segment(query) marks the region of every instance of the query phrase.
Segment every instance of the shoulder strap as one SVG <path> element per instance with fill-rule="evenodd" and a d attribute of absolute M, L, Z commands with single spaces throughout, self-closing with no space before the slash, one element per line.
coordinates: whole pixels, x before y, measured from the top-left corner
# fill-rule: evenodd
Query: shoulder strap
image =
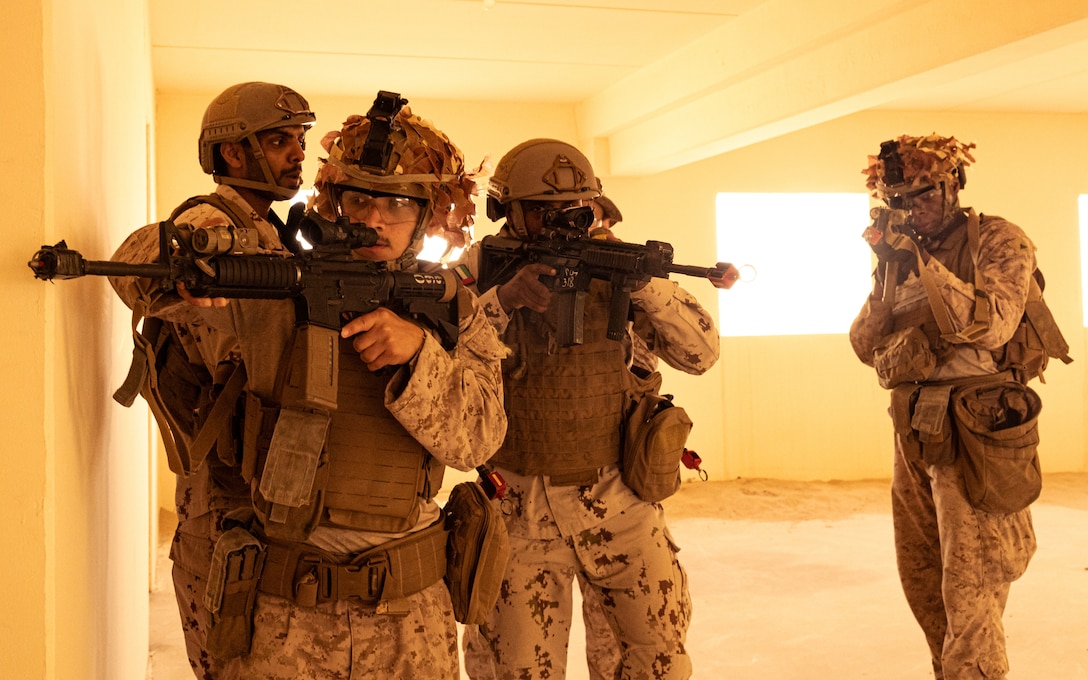
<path fill-rule="evenodd" d="M 234 406 L 247 383 L 244 365 L 238 364 L 228 379 L 191 445 L 187 445 L 184 438 L 180 436 L 177 424 L 160 402 L 158 391 L 158 376 L 156 366 L 156 352 L 161 349 L 170 332 L 162 319 L 145 316 L 146 310 L 144 303 L 139 301 L 134 305 L 131 325 L 134 343 L 133 357 L 126 379 L 113 395 L 114 400 L 128 408 L 134 403 L 137 394 L 143 395 L 160 429 L 170 469 L 177 474 L 189 474 L 202 463 L 234 410 Z M 216 193 L 188 198 L 172 212 L 169 219 L 173 221 L 187 210 L 201 204 L 211 205 L 228 215 L 232 222 L 250 228 L 255 228 L 255 222 L 249 214 Z"/>
<path fill-rule="evenodd" d="M 968 220 L 967 224 L 968 242 L 973 264 L 974 277 L 975 301 L 972 323 L 962 331 L 956 332 L 948 310 L 940 296 L 934 276 L 926 268 L 922 260 L 920 251 L 917 252 L 919 274 L 925 289 L 933 313 L 944 340 L 954 344 L 973 342 L 989 329 L 990 301 L 982 286 L 983 282 L 978 265 L 978 256 L 980 237 L 980 219 L 973 209 L 968 209 Z"/>

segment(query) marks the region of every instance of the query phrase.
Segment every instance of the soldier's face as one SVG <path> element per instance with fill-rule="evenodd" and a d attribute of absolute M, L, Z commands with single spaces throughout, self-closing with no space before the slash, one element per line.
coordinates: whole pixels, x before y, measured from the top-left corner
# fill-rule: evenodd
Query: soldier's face
<path fill-rule="evenodd" d="M 396 196 L 378 196 L 359 191 L 345 190 L 340 197 L 340 205 L 341 213 L 349 218 L 352 223 L 362 223 L 376 230 L 379 238 L 374 246 L 356 249 L 352 252 L 361 259 L 377 262 L 392 261 L 401 256 L 410 245 L 422 212 L 422 206 L 414 199 Z"/>
<path fill-rule="evenodd" d="M 951 217 L 956 204 L 957 192 L 955 187 L 949 187 L 944 184 L 940 184 L 907 199 L 909 206 L 911 224 L 916 232 L 924 236 L 937 233 Z"/>

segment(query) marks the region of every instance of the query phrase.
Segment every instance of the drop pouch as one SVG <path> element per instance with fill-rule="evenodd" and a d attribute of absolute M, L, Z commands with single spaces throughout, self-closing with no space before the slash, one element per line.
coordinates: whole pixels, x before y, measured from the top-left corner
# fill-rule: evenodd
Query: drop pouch
<path fill-rule="evenodd" d="M 621 462 L 623 482 L 646 502 L 658 502 L 675 494 L 681 485 L 680 467 L 687 440 L 693 425 L 685 410 L 672 402 L 672 395 L 660 395 L 662 378 L 659 372 L 652 372 L 645 380 L 631 374 L 633 385 L 625 425 Z"/>
<path fill-rule="evenodd" d="M 1032 503 L 1040 495 L 1042 483 L 1037 447 L 1039 442 L 1038 417 L 1041 410 L 1041 399 L 1031 388 L 1018 382 L 958 388 L 953 394 L 953 412 L 961 444 L 958 459 L 964 479 L 968 501 L 976 508 L 989 513 L 1004 514 L 1018 512 Z"/>
<path fill-rule="evenodd" d="M 448 533 L 446 583 L 450 593 L 456 621 L 463 624 L 482 624 L 496 604 L 509 556 L 509 541 L 506 527 L 499 508 L 490 501 L 480 485 L 471 480 L 455 485 L 444 508 Z"/>

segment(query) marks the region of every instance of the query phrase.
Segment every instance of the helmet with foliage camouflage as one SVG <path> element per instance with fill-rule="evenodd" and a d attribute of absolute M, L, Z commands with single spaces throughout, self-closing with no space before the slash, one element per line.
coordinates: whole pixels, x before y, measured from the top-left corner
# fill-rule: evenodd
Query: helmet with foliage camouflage
<path fill-rule="evenodd" d="M 953 138 L 932 134 L 924 137 L 902 136 L 882 143 L 880 153 L 876 156 L 869 156 L 869 164 L 863 172 L 867 177 L 867 185 L 873 197 L 888 202 L 900 197 L 908 197 L 939 186 L 962 188 L 965 184 L 965 166 L 975 161 L 970 152 L 976 144 L 964 144 Z"/>
<path fill-rule="evenodd" d="M 314 209 L 326 219 L 334 220 L 340 216 L 339 193 L 350 188 L 377 195 L 409 197 L 421 201 L 423 209 L 409 248 L 396 264 L 403 268 L 411 264 L 422 247 L 425 235 L 444 237 L 450 248 L 464 246 L 474 220 L 475 206 L 472 198 L 477 192 L 477 179 L 483 171 L 482 167 L 471 171 L 466 170 L 462 153 L 445 134 L 428 121 L 413 113 L 395 93 L 380 92 L 368 116 L 352 115 L 344 123 L 341 130 L 328 133 L 321 142 L 329 156 L 323 160 L 315 181 Z M 376 112 L 388 97 L 396 97 L 398 101 L 385 111 L 393 115 L 384 116 Z"/>
<path fill-rule="evenodd" d="M 524 216 L 520 201 L 573 201 L 594 199 L 601 195 L 601 185 L 587 157 L 573 145 L 554 139 L 538 138 L 523 142 L 506 153 L 497 165 L 489 181 L 487 207 L 489 219 L 496 221 L 505 218 L 517 234 L 525 236 Z"/>
<path fill-rule="evenodd" d="M 276 128 L 299 125 L 309 127 L 317 121 L 307 102 L 299 93 L 283 85 L 261 82 L 247 82 L 231 86 L 215 98 L 207 108 L 202 120 L 199 141 L 199 159 L 203 171 L 214 176 L 217 182 L 271 192 L 277 199 L 288 200 L 298 192 L 279 186 L 274 180 L 257 138 L 257 133 Z M 224 142 L 244 142 L 259 162 L 265 182 L 225 176 L 217 146 Z"/>

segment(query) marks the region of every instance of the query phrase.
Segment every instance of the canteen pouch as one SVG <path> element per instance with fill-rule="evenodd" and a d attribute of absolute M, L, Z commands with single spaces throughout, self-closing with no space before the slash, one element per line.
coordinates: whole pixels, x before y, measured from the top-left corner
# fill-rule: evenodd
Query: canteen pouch
<path fill-rule="evenodd" d="M 1038 452 L 1038 418 L 1041 408 L 1041 398 L 1029 387 L 1016 381 L 980 386 L 959 388 L 953 394 L 953 411 L 961 443 L 958 458 L 964 479 L 967 497 L 972 506 L 985 512 L 1003 514 L 1018 512 L 1038 498 L 1042 484 Z"/>
<path fill-rule="evenodd" d="M 661 375 L 655 372 L 642 382 L 643 391 L 633 398 L 626 421 L 621 464 L 623 482 L 645 502 L 658 502 L 672 496 L 681 485 L 680 466 L 687 439 L 693 425 L 685 410 L 673 404 L 671 395 L 660 395 Z"/>
<path fill-rule="evenodd" d="M 908 382 L 923 382 L 931 376 L 936 367 L 936 358 L 924 333 L 919 328 L 911 326 L 892 333 L 882 338 L 873 351 L 873 365 L 877 372 L 879 384 L 886 389 L 892 389 L 901 384 Z"/>
<path fill-rule="evenodd" d="M 253 626 L 253 608 L 265 557 L 265 547 L 249 532 L 241 527 L 235 527 L 225 532 L 216 542 L 203 603 L 209 614 L 206 648 L 212 656 L 225 660 L 234 658 L 248 653 L 252 642 Z"/>
<path fill-rule="evenodd" d="M 496 604 L 509 556 L 509 541 L 506 527 L 498 507 L 490 502 L 481 486 L 471 480 L 455 485 L 445 506 L 446 526 L 448 531 L 446 572 L 445 580 L 451 596 L 456 621 L 465 624 L 482 624 Z"/>

